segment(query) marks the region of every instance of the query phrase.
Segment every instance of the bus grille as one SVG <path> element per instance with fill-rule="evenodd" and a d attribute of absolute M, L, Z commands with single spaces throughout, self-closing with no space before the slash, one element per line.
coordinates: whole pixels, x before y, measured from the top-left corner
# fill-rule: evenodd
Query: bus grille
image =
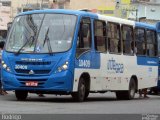
<path fill-rule="evenodd" d="M 16 61 L 16 64 L 23 65 L 50 65 L 52 63 L 50 61 L 44 62 L 28 62 L 20 61 Z"/>
<path fill-rule="evenodd" d="M 34 74 L 49 74 L 51 70 L 33 70 L 34 72 Z M 30 70 L 25 70 L 19 69 L 15 69 L 16 72 L 22 74 L 29 74 Z"/>

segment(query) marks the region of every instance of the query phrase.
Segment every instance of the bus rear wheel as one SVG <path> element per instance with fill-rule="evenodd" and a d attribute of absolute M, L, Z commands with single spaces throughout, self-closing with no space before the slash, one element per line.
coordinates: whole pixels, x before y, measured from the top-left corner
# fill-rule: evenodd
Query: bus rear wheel
<path fill-rule="evenodd" d="M 122 100 L 129 100 L 134 99 L 134 98 L 136 91 L 136 84 L 134 79 L 132 78 L 131 78 L 129 86 L 129 90 L 127 91 L 117 91 L 116 94 L 117 99 Z"/>
<path fill-rule="evenodd" d="M 28 91 L 23 91 L 17 90 L 15 91 L 15 95 L 17 99 L 17 100 L 22 101 L 26 100 L 26 99 L 28 95 Z"/>
<path fill-rule="evenodd" d="M 79 102 L 83 102 L 84 100 L 88 95 L 86 97 L 86 86 L 85 82 L 83 78 L 80 78 L 80 80 L 78 86 L 78 91 L 71 94 L 73 98 L 74 99 Z"/>
<path fill-rule="evenodd" d="M 87 99 L 89 95 L 89 91 L 88 89 L 85 93 L 85 99 Z"/>
<path fill-rule="evenodd" d="M 154 87 L 150 88 L 150 90 L 148 94 L 151 94 L 158 95 L 158 88 L 157 87 Z"/>
<path fill-rule="evenodd" d="M 134 99 L 134 98 L 136 91 L 136 84 L 135 80 L 131 78 L 129 86 L 128 97 L 129 101 L 130 99 Z"/>

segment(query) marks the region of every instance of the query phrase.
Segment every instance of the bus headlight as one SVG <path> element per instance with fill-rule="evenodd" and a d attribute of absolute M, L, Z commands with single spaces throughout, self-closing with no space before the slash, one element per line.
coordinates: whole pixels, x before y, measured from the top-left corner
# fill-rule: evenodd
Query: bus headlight
<path fill-rule="evenodd" d="M 7 65 L 6 64 L 2 64 L 2 66 L 5 70 L 7 67 Z"/>
<path fill-rule="evenodd" d="M 66 61 L 62 66 L 58 67 L 58 68 L 55 72 L 55 73 L 67 70 L 68 68 L 68 62 Z"/>
<path fill-rule="evenodd" d="M 6 63 L 3 61 L 1 62 L 3 69 L 4 69 L 9 72 L 11 71 L 10 68 L 11 67 L 8 67 Z"/>
<path fill-rule="evenodd" d="M 68 65 L 66 64 L 65 63 L 62 67 L 62 70 L 67 70 L 68 69 Z"/>

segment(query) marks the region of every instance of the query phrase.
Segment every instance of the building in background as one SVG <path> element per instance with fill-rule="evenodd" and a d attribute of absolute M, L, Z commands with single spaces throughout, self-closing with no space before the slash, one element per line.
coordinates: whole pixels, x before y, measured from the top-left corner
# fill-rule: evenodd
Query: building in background
<path fill-rule="evenodd" d="M 128 17 L 129 13 L 129 11 L 125 11 L 124 8 L 126 8 L 130 7 L 130 0 L 82 0 L 78 1 L 74 0 L 70 0 L 70 8 L 72 9 L 76 9 L 74 10 L 85 8 L 98 12 L 98 13 L 110 16 L 115 16 L 123 18 L 127 19 L 126 18 Z M 123 5 L 123 9 L 121 9 L 122 7 Z M 119 4 L 119 6 L 116 5 Z"/>
<path fill-rule="evenodd" d="M 0 40 L 4 39 L 5 37 L 6 39 L 7 31 L 7 25 L 11 20 L 11 0 L 1 0 L 0 3 Z"/>
<path fill-rule="evenodd" d="M 135 6 L 136 7 L 138 11 L 137 12 L 137 17 L 139 21 L 141 21 L 154 24 L 159 21 L 160 21 L 160 13 L 159 15 L 160 9 L 160 0 L 133 0 L 132 6 Z M 129 20 L 130 19 L 136 20 L 134 19 L 136 14 L 130 14 L 129 16 Z"/>
<path fill-rule="evenodd" d="M 136 11 L 136 8 L 132 6 L 131 1 L 132 0 L 116 0 L 114 16 L 126 19 L 128 19 L 129 14 L 134 11 Z"/>
<path fill-rule="evenodd" d="M 99 12 L 98 13 L 110 16 L 114 16 L 126 19 L 139 20 L 139 19 L 143 21 L 145 17 L 148 21 L 155 23 L 153 22 L 160 20 L 160 14 L 157 13 L 160 11 L 160 0 L 0 0 L 1 3 L 3 3 L 3 7 L 0 7 L 0 12 L 1 16 L 6 19 L 5 22 L 8 22 L 8 18 L 5 18 L 5 16 L 10 16 L 9 17 L 10 21 L 13 20 L 14 17 L 21 12 L 30 10 L 41 9 L 71 9 L 75 10 L 82 9 L 89 9 L 95 12 Z M 0 16 L 0 24 L 2 29 L 2 25 L 6 24 L 7 23 L 2 23 L 2 19 Z M 3 11 L 3 16 L 2 14 Z"/>
<path fill-rule="evenodd" d="M 13 18 L 18 14 L 21 12 L 32 10 L 43 9 L 41 8 L 46 9 L 50 8 L 49 7 L 49 0 L 12 0 L 12 4 L 11 2 L 12 8 L 12 18 Z"/>
<path fill-rule="evenodd" d="M 18 14 L 21 12 L 32 10 L 47 9 L 70 9 L 69 4 L 70 6 L 70 0 L 11 0 L 12 13 L 10 14 L 12 14 L 12 18 L 13 18 Z"/>
<path fill-rule="evenodd" d="M 70 2 L 70 0 L 50 0 L 49 2 L 50 6 L 49 4 L 50 7 L 48 8 L 53 9 L 71 9 Z"/>
<path fill-rule="evenodd" d="M 120 17 L 127 18 L 128 13 L 128 11 L 126 15 L 126 13 L 123 12 L 125 11 L 117 12 L 121 9 L 118 9 L 117 11 L 116 4 L 117 6 L 116 1 L 120 1 L 120 4 L 124 6 L 129 6 L 130 4 L 130 0 L 78 0 L 43 0 L 12 0 L 12 11 L 13 11 L 12 15 L 13 17 L 19 13 L 25 11 L 35 9 L 48 9 L 46 8 L 53 9 L 71 9 L 75 10 L 82 9 L 89 9 L 95 12 L 96 12 L 107 15 L 111 16 L 115 16 Z"/>
<path fill-rule="evenodd" d="M 80 9 L 85 9 L 83 8 L 87 9 L 92 10 L 101 14 L 109 15 L 110 16 L 114 16 L 115 7 L 116 3 L 115 0 L 82 0 L 78 1 L 74 0 L 70 0 L 70 8 L 75 10 Z"/>

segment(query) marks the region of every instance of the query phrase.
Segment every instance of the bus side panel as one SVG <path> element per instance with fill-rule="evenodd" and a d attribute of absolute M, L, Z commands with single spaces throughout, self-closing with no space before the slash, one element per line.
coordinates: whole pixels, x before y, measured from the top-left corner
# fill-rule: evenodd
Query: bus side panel
<path fill-rule="evenodd" d="M 128 90 L 129 88 L 129 83 L 132 76 L 136 76 L 137 78 L 138 88 L 147 88 L 151 87 L 156 86 L 157 82 L 157 77 L 158 73 L 157 72 L 158 66 L 157 62 L 158 64 L 157 58 L 142 57 L 138 57 L 134 55 L 123 55 L 107 54 L 102 54 L 101 61 L 102 59 L 101 66 L 101 76 L 103 80 L 102 79 L 103 90 L 109 90 L 113 91 L 122 90 Z"/>
<path fill-rule="evenodd" d="M 101 57 L 100 68 L 98 69 L 84 69 L 76 68 L 75 71 L 75 76 L 74 80 L 77 81 L 77 82 L 74 83 L 74 89 L 72 90 L 76 91 L 78 87 L 78 82 L 78 81 L 80 77 L 83 72 L 87 72 L 90 74 L 91 80 L 90 91 L 113 91 L 124 90 L 128 90 L 131 77 L 134 75 L 137 77 L 138 87 L 139 89 L 144 88 L 146 88 L 156 86 L 157 82 L 157 77 L 158 73 L 157 72 L 158 66 L 153 62 L 154 60 L 156 64 L 157 59 L 152 58 L 140 57 L 142 58 L 137 58 L 137 56 L 122 55 L 118 55 L 105 53 L 101 53 L 100 55 Z"/>
<path fill-rule="evenodd" d="M 101 61 L 102 59 L 101 66 L 101 75 L 103 79 L 102 82 L 102 86 L 103 90 L 112 90 L 110 91 L 119 90 L 128 90 L 129 80 L 131 75 L 130 74 L 127 67 L 127 62 L 124 61 L 124 57 L 126 56 L 111 54 L 103 54 L 102 52 L 102 54 Z"/>
<path fill-rule="evenodd" d="M 151 58 L 143 56 L 138 56 L 137 58 L 138 72 L 137 70 L 138 78 L 138 84 L 139 82 L 138 87 L 139 89 L 143 88 L 147 88 L 157 86 L 158 74 L 158 59 L 156 58 Z"/>

